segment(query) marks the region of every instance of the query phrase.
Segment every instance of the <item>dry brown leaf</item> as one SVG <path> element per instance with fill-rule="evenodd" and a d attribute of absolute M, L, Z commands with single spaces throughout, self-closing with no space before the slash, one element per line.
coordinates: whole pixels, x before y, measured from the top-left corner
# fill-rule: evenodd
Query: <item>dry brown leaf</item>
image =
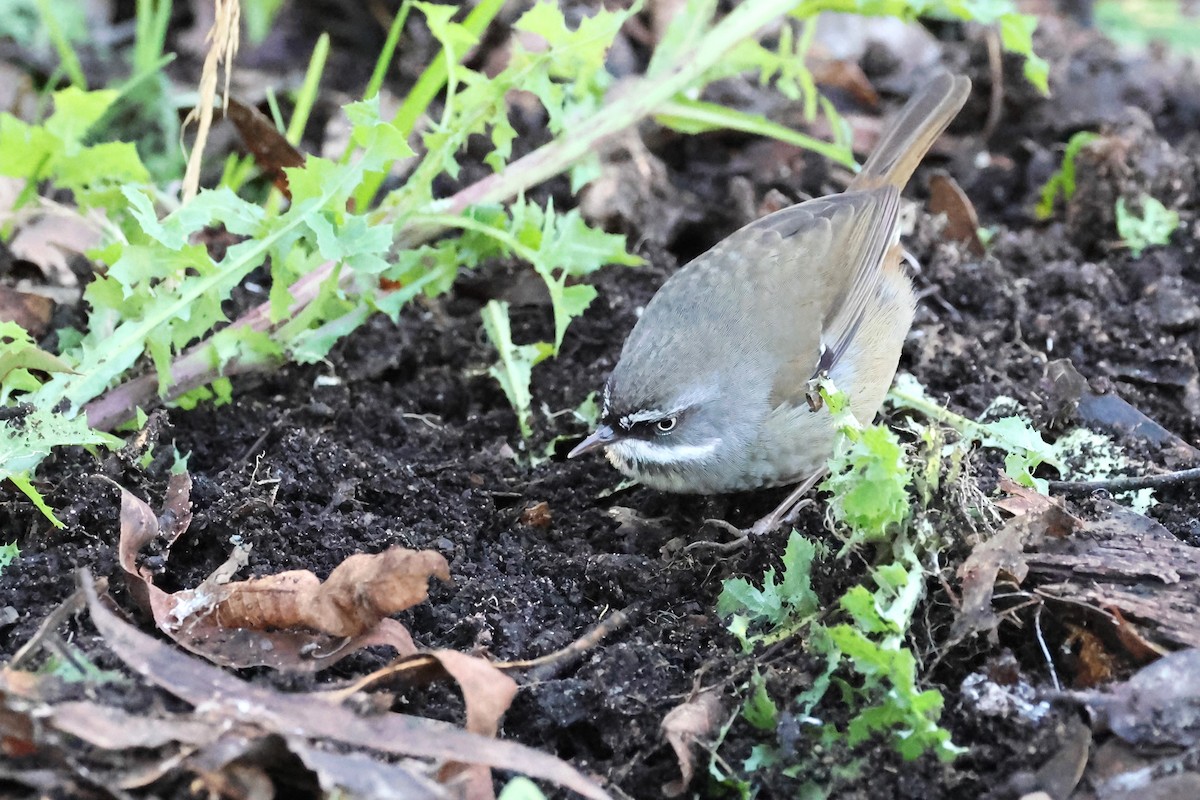
<path fill-rule="evenodd" d="M 72 735 L 99 749 L 120 751 L 136 748 L 156 748 L 173 743 L 192 745 L 206 745 L 215 741 L 224 733 L 227 727 L 223 721 L 196 715 L 178 715 L 154 716 L 135 714 L 116 708 L 88 701 L 74 701 L 54 705 L 47 719 L 49 724 L 58 730 Z"/>
<path fill-rule="evenodd" d="M 1126 651 L 1130 655 L 1140 664 L 1147 664 L 1168 654 L 1169 650 L 1147 639 L 1136 626 L 1125 618 L 1118 607 L 1107 606 L 1103 608 L 1115 622 L 1117 637 Z"/>
<path fill-rule="evenodd" d="M 1051 498 L 1033 489 L 1017 483 L 1005 474 L 999 476 L 998 488 L 1005 493 L 1004 497 L 993 501 L 993 505 L 1015 517 L 1036 511 L 1040 511 L 1052 504 Z"/>
<path fill-rule="evenodd" d="M 180 652 L 124 622 L 97 597 L 90 575 L 85 570 L 80 575 L 93 622 L 111 649 L 132 671 L 194 706 L 203 706 L 208 715 L 221 715 L 231 723 L 251 724 L 290 737 L 324 740 L 394 755 L 446 761 L 465 760 L 548 780 L 594 800 L 608 800 L 608 795 L 574 768 L 559 759 L 518 744 L 472 734 L 440 722 L 393 712 L 362 718 L 349 709 L 314 700 L 311 696 L 285 694 L 259 684 L 248 683 L 229 673 Z"/>
<path fill-rule="evenodd" d="M 967 195 L 953 178 L 945 172 L 937 171 L 929 178 L 929 210 L 936 214 L 944 214 L 947 220 L 944 235 L 949 239 L 963 243 L 973 255 L 982 256 L 985 252 L 985 247 L 979 236 L 979 222 L 977 212 Z"/>
<path fill-rule="evenodd" d="M 548 502 L 543 501 L 526 508 L 520 513 L 519 522 L 523 525 L 536 528 L 548 528 L 552 523 L 552 516 Z"/>
<path fill-rule="evenodd" d="M 90 211 L 86 216 L 77 209 L 42 200 L 39 206 L 22 209 L 13 213 L 0 213 L 0 220 L 10 221 L 16 229 L 9 246 L 14 256 L 29 262 L 38 268 L 48 283 L 43 290 L 59 302 L 70 302 L 80 298 L 79 281 L 69 263 L 72 258 L 81 256 L 101 243 L 103 223 L 100 211 Z M 0 207 L 6 212 L 4 195 L 5 191 L 0 186 Z"/>
<path fill-rule="evenodd" d="M 289 737 L 288 749 L 300 759 L 315 775 L 327 797 L 360 798 L 374 800 L 441 800 L 447 794 L 419 768 L 424 765 L 412 762 L 393 764 L 383 762 L 361 753 L 341 753 L 315 747 L 300 737 Z"/>
<path fill-rule="evenodd" d="M 235 126 L 245 147 L 253 157 L 260 170 L 271 179 L 277 188 L 290 199 L 286 175 L 283 170 L 288 167 L 298 167 L 304 164 L 304 157 L 275 126 L 272 121 L 254 107 L 244 104 L 233 98 L 228 98 L 225 115 Z"/>
<path fill-rule="evenodd" d="M 812 79 L 818 84 L 844 91 L 853 97 L 859 103 L 870 108 L 877 107 L 880 98 L 874 87 L 855 59 L 821 59 L 811 62 Z"/>
<path fill-rule="evenodd" d="M 16 290 L 6 286 L 0 286 L 0 322 L 15 322 L 31 334 L 34 339 L 39 339 L 47 332 L 55 304 L 50 298 L 40 295 Z"/>
<path fill-rule="evenodd" d="M 712 736 L 721 724 L 725 714 L 723 702 L 716 691 L 709 690 L 698 693 L 670 711 L 661 723 L 664 736 L 675 752 L 681 772 L 681 779 L 662 786 L 663 793 L 669 797 L 676 797 L 682 794 L 690 784 L 695 772 L 695 761 L 691 746 L 698 741 Z"/>
<path fill-rule="evenodd" d="M 30 756 L 37 752 L 38 747 L 35 741 L 35 731 L 32 719 L 27 712 L 10 707 L 9 696 L 7 692 L 0 691 L 0 755 L 10 758 L 17 758 Z"/>
<path fill-rule="evenodd" d="M 396 548 L 377 555 L 356 554 L 338 566 L 324 583 L 308 571 L 297 571 L 240 582 L 227 582 L 232 569 L 224 565 L 197 588 L 168 594 L 154 584 L 154 573 L 138 561 L 138 553 L 153 541 L 163 542 L 163 553 L 191 524 L 190 477 L 183 474 L 171 478 L 161 518 L 131 492 L 122 490 L 121 531 L 117 553 L 134 597 L 153 618 L 157 627 L 187 649 L 221 665 L 236 667 L 269 666 L 276 669 L 310 671 L 326 668 L 363 647 L 382 644 L 395 648 L 402 656 L 417 652 L 408 630 L 388 616 L 425 600 L 431 575 L 449 581 L 448 565 L 439 553 Z"/>
<path fill-rule="evenodd" d="M 1061 506 L 1052 503 L 1033 508 L 1034 503 L 1028 499 L 1023 502 L 1030 508 L 1027 512 L 1010 520 L 993 536 L 977 545 L 957 572 L 961 585 L 961 606 L 951 630 L 952 639 L 959 640 L 968 635 L 994 629 L 1000 620 L 991 609 L 995 582 L 1002 575 L 1006 575 L 1019 584 L 1024 580 L 1028 570 L 1025 550 L 1077 523 Z"/>
<path fill-rule="evenodd" d="M 447 583 L 450 578 L 448 565 L 444 557 L 434 551 L 414 551 L 403 548 L 392 548 L 382 553 L 352 555 L 340 564 L 323 583 L 308 570 L 296 570 L 224 585 L 226 596 L 215 604 L 212 611 L 217 624 L 223 627 L 262 629 L 303 627 L 337 636 L 352 637 L 362 635 L 386 617 L 424 601 L 428 592 L 428 581 L 433 576 Z"/>

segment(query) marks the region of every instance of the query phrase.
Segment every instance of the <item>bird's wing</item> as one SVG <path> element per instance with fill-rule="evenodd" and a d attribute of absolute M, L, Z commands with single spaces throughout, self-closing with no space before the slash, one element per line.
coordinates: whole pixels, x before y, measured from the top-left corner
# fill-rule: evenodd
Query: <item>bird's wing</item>
<path fill-rule="evenodd" d="M 772 214 L 747 227 L 760 235 L 778 235 L 781 254 L 772 272 L 773 280 L 761 290 L 776 292 L 780 302 L 791 302 L 797 313 L 790 316 L 785 309 L 775 317 L 781 320 L 774 345 L 788 357 L 777 373 L 771 396 L 772 405 L 799 402 L 814 374 L 831 369 L 849 348 L 862 322 L 880 296 L 885 254 L 896 241 L 900 194 L 894 187 L 885 186 L 874 189 L 847 193 L 808 201 Z M 804 306 L 819 314 L 819 341 L 815 353 L 811 346 L 811 331 L 818 323 L 811 313 L 800 313 Z M 797 291 L 804 297 L 804 302 L 794 302 Z"/>

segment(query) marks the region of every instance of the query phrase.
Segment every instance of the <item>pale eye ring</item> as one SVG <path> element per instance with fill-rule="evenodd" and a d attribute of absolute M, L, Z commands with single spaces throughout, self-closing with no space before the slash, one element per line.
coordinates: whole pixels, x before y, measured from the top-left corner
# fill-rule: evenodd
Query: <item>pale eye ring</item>
<path fill-rule="evenodd" d="M 670 433 L 676 428 L 678 421 L 677 417 L 671 416 L 658 420 L 655 424 L 655 429 L 657 434 L 664 435 Z"/>

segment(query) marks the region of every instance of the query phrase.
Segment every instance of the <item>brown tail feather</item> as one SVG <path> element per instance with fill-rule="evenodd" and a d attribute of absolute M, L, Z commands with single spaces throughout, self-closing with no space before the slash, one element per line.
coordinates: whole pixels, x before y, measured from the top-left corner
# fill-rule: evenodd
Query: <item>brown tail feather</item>
<path fill-rule="evenodd" d="M 891 185 L 902 191 L 926 153 L 963 106 L 970 92 L 971 82 L 964 76 L 954 76 L 943 72 L 912 96 L 902 110 L 890 123 L 860 172 L 849 185 L 848 191 L 870 189 Z"/>

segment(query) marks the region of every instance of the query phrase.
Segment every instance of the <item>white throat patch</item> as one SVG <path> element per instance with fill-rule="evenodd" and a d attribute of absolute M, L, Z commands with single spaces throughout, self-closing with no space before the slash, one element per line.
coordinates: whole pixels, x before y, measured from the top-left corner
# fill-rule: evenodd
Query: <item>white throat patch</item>
<path fill-rule="evenodd" d="M 715 452 L 721 443 L 720 438 L 712 438 L 698 444 L 680 445 L 665 444 L 633 438 L 619 439 L 608 446 L 609 459 L 619 468 L 633 468 L 639 464 L 668 465 L 687 464 L 705 460 Z"/>

